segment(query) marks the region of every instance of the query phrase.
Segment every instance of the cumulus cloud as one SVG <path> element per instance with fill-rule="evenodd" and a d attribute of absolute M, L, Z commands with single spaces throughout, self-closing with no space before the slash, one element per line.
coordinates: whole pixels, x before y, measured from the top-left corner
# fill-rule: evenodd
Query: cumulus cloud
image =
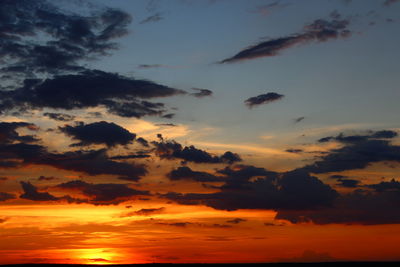
<path fill-rule="evenodd" d="M 69 151 L 61 153 L 53 152 L 49 152 L 46 147 L 36 144 L 31 144 L 22 142 L 12 143 L 5 142 L 7 143 L 0 143 L 0 168 L 14 168 L 24 166 L 29 164 L 46 165 L 61 169 L 82 172 L 91 175 L 109 174 L 118 176 L 121 179 L 134 181 L 138 180 L 147 173 L 146 166 L 141 164 L 118 162 L 111 159 L 108 157 L 106 149 L 92 150 L 85 150 Z"/>
<path fill-rule="evenodd" d="M 208 89 L 196 88 L 192 88 L 192 90 L 197 91 L 196 93 L 192 93 L 191 95 L 196 97 L 199 98 L 205 97 L 208 96 L 212 96 L 213 93 L 214 92 Z"/>
<path fill-rule="evenodd" d="M 37 128 L 34 124 L 30 123 L 22 122 L 0 122 L 0 144 L 8 144 L 16 142 L 20 142 L 33 143 L 38 141 L 38 140 L 35 136 L 31 135 L 27 135 L 21 136 L 17 131 L 17 129 L 22 128 L 24 128 L 33 131 L 37 130 Z"/>
<path fill-rule="evenodd" d="M 0 91 L 0 112 L 15 110 L 22 112 L 32 109 L 37 109 L 48 108 L 68 110 L 101 106 L 106 108 L 111 113 L 123 117 L 134 117 L 139 118 L 146 115 L 156 115 L 160 116 L 164 114 L 166 110 L 163 103 L 155 103 L 144 100 L 140 100 L 156 97 L 165 97 L 185 93 L 182 91 L 161 85 L 145 80 L 138 80 L 121 76 L 120 75 L 96 70 L 79 72 L 78 74 L 58 75 L 50 79 L 43 80 L 39 79 L 33 79 L 25 80 L 24 85 L 14 90 L 6 91 Z"/>
<path fill-rule="evenodd" d="M 58 8 L 48 1 L 40 0 L 35 1 L 21 0 L 3 0 L 0 8 L 2 27 L 0 31 L 1 39 L 0 60 L 8 64 L 1 70 L 13 73 L 17 72 L 31 74 L 38 72 L 56 72 L 62 70 L 72 70 L 79 69 L 78 61 L 104 55 L 109 51 L 115 49 L 116 45 L 112 40 L 128 33 L 127 26 L 131 21 L 130 15 L 122 11 L 109 8 L 98 9 L 93 15 L 72 14 Z"/>
<path fill-rule="evenodd" d="M 66 125 L 63 127 L 58 127 L 62 132 L 76 140 L 81 141 L 78 143 L 72 144 L 72 146 L 85 146 L 95 144 L 104 144 L 110 147 L 117 145 L 126 145 L 133 142 L 136 136 L 136 135 L 132 133 L 120 126 L 114 123 L 110 123 L 105 121 L 101 121 L 88 124 L 84 124 L 83 122 L 77 122 L 74 126 Z"/>
<path fill-rule="evenodd" d="M 67 190 L 77 190 L 89 198 L 88 203 L 99 205 L 103 205 L 118 204 L 120 203 L 138 196 L 149 195 L 151 194 L 147 191 L 142 191 L 131 188 L 128 184 L 115 184 L 111 183 L 103 184 L 96 184 L 88 183 L 84 181 L 80 180 L 71 181 L 57 185 L 56 187 Z"/>
<path fill-rule="evenodd" d="M 220 64 L 227 63 L 231 63 L 263 57 L 269 57 L 279 55 L 281 51 L 282 51 L 295 46 L 312 42 L 325 42 L 329 40 L 347 37 L 352 34 L 348 27 L 351 21 L 347 20 L 340 20 L 334 19 L 330 21 L 323 19 L 318 19 L 310 24 L 305 26 L 302 32 L 293 34 L 289 36 L 272 39 L 257 44 L 244 49 L 233 56 L 219 62 Z"/>
<path fill-rule="evenodd" d="M 57 113 L 45 112 L 47 113 L 43 113 L 43 115 L 50 118 L 51 119 L 58 121 L 66 122 L 69 121 L 73 121 L 75 118 L 75 116 L 67 114 L 61 113 Z"/>
<path fill-rule="evenodd" d="M 130 15 L 120 10 L 105 8 L 97 10 L 91 10 L 91 15 L 83 15 L 69 11 L 65 11 L 55 7 L 51 2 L 42 0 L 35 1 L 21 0 L 3 0 L 0 9 L 0 22 L 3 26 L 0 30 L 0 63 L 3 82 L 0 88 L 0 115 L 9 112 L 25 112 L 31 110 L 39 110 L 46 108 L 68 110 L 93 107 L 105 107 L 109 113 L 124 117 L 163 116 L 166 110 L 163 103 L 155 103 L 144 100 L 149 98 L 170 96 L 184 92 L 149 81 L 125 77 L 117 74 L 87 69 L 83 62 L 104 56 L 117 47 L 115 39 L 127 34 L 127 27 L 131 20 Z M 49 112 L 46 116 L 57 120 L 64 120 L 70 118 Z"/>
<path fill-rule="evenodd" d="M 181 180 L 192 180 L 200 182 L 221 182 L 224 180 L 220 177 L 216 176 L 209 173 L 205 172 L 194 171 L 188 167 L 184 166 L 183 167 L 179 167 L 173 170 L 167 174 L 167 176 L 170 180 L 174 181 Z"/>
<path fill-rule="evenodd" d="M 238 154 L 228 151 L 220 156 L 216 156 L 211 154 L 206 151 L 197 148 L 193 146 L 186 146 L 184 147 L 180 144 L 174 141 L 166 141 L 162 139 L 160 142 L 154 141 L 152 143 L 155 148 L 155 152 L 158 157 L 165 159 L 181 159 L 185 161 L 199 163 L 230 163 L 238 162 L 242 160 Z"/>
<path fill-rule="evenodd" d="M 338 193 L 315 177 L 302 170 L 296 170 L 280 174 L 256 167 L 239 165 L 236 169 L 226 168 L 218 172 L 226 175 L 226 180 L 225 184 L 219 187 L 220 191 L 215 193 L 193 193 L 183 194 L 171 192 L 162 196 L 180 204 L 189 205 L 204 205 L 221 210 L 256 209 L 295 210 L 312 209 L 330 206 L 334 199 L 337 197 Z"/>
<path fill-rule="evenodd" d="M 348 170 L 365 168 L 372 163 L 386 161 L 400 161 L 400 146 L 392 145 L 388 139 L 396 137 L 397 133 L 393 131 L 383 130 L 385 131 L 372 132 L 368 135 L 353 135 L 347 136 L 340 134 L 335 137 L 329 137 L 321 138 L 318 142 L 327 142 L 333 140 L 343 143 L 344 146 L 330 151 L 325 155 L 321 157 L 314 163 L 305 167 L 308 171 L 316 173 L 337 172 Z"/>
<path fill-rule="evenodd" d="M 257 105 L 266 104 L 282 99 L 285 96 L 274 92 L 268 92 L 270 93 L 263 94 L 253 97 L 251 97 L 244 101 L 246 105 L 250 108 Z"/>

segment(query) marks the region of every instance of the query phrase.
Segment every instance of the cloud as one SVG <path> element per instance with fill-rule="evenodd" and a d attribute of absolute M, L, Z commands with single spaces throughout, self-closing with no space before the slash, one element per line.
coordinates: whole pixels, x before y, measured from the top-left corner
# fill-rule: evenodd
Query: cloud
<path fill-rule="evenodd" d="M 338 179 L 338 180 L 340 183 L 336 185 L 349 188 L 355 188 L 359 186 L 360 182 L 359 180 L 351 179 Z"/>
<path fill-rule="evenodd" d="M 118 160 L 132 159 L 137 158 L 147 158 L 151 157 L 151 155 L 142 153 L 136 153 L 138 154 L 122 155 L 121 155 L 109 157 L 109 159 Z"/>
<path fill-rule="evenodd" d="M 4 192 L 0 192 L 0 199 L 1 203 L 3 201 L 14 199 L 17 197 L 13 194 L 8 193 Z"/>
<path fill-rule="evenodd" d="M 34 186 L 30 183 L 21 181 L 20 183 L 24 192 L 21 196 L 20 194 L 20 198 L 22 198 L 35 201 L 55 201 L 60 199 L 46 192 L 38 192 L 36 187 Z"/>
<path fill-rule="evenodd" d="M 139 24 L 143 24 L 151 22 L 156 22 L 161 20 L 163 19 L 165 18 L 163 18 L 161 13 L 156 13 L 153 15 L 151 15 L 142 20 Z"/>
<path fill-rule="evenodd" d="M 303 117 L 299 117 L 294 119 L 294 123 L 298 123 L 304 120 L 305 119 L 304 115 Z"/>
<path fill-rule="evenodd" d="M 251 108 L 254 106 L 263 104 L 267 104 L 278 100 L 283 98 L 285 96 L 274 92 L 270 92 L 268 93 L 259 95 L 254 97 L 248 98 L 248 99 L 244 101 L 247 106 Z"/>
<path fill-rule="evenodd" d="M 236 169 L 226 168 L 218 172 L 226 175 L 226 183 L 220 187 L 220 191 L 215 193 L 193 193 L 183 194 L 171 192 L 162 196 L 183 205 L 205 205 L 220 210 L 226 210 L 231 211 L 241 209 L 263 209 L 286 210 L 296 210 L 313 209 L 330 206 L 338 193 L 327 185 L 323 183 L 317 178 L 300 169 L 280 174 L 251 166 L 238 165 Z"/>
<path fill-rule="evenodd" d="M 63 127 L 58 127 L 62 132 L 76 140 L 81 141 L 70 146 L 86 146 L 94 144 L 104 144 L 111 147 L 118 145 L 126 145 L 133 142 L 136 136 L 136 135 L 132 133 L 118 125 L 114 123 L 110 123 L 105 121 L 101 121 L 88 124 L 84 124 L 83 122 L 77 122 L 74 126 L 66 125 Z"/>
<path fill-rule="evenodd" d="M 161 64 L 141 64 L 137 66 L 139 67 L 138 68 L 145 69 L 156 68 L 160 68 L 165 66 Z"/>
<path fill-rule="evenodd" d="M 398 136 L 397 132 L 390 130 L 383 130 L 379 131 L 369 131 L 369 134 L 365 135 L 347 135 L 347 136 L 342 133 L 335 137 L 331 136 L 325 137 L 318 140 L 318 142 L 323 143 L 323 142 L 336 141 L 344 143 L 353 143 L 370 140 L 373 139 L 390 139 L 394 138 Z"/>
<path fill-rule="evenodd" d="M 184 166 L 183 167 L 179 167 L 173 170 L 167 174 L 167 176 L 170 180 L 174 181 L 181 180 L 193 180 L 199 182 L 221 182 L 224 180 L 220 177 L 216 176 L 209 173 L 205 172 L 194 171 L 188 167 Z"/>
<path fill-rule="evenodd" d="M 239 224 L 239 223 L 247 221 L 248 220 L 240 218 L 236 218 L 234 219 L 225 221 L 228 223 L 233 224 Z"/>
<path fill-rule="evenodd" d="M 163 159 L 181 159 L 185 161 L 199 163 L 230 163 L 238 162 L 242 160 L 238 154 L 227 151 L 223 155 L 219 156 L 212 155 L 206 151 L 197 148 L 193 146 L 186 146 L 184 147 L 180 144 L 174 141 L 166 141 L 161 138 L 161 142 L 153 141 L 152 143 L 155 148 L 156 155 Z"/>
<path fill-rule="evenodd" d="M 166 110 L 163 103 L 155 103 L 139 99 L 145 99 L 157 97 L 166 97 L 184 93 L 184 91 L 175 89 L 145 80 L 138 80 L 121 76 L 120 75 L 96 70 L 88 70 L 77 74 L 57 75 L 47 80 L 35 79 L 25 80 L 24 85 L 14 90 L 0 92 L 0 113 L 12 110 L 16 110 L 20 112 L 37 109 L 48 108 L 69 110 L 76 109 L 94 107 L 104 107 L 111 113 L 123 117 L 134 117 L 139 118 L 146 115 L 157 116 L 162 116 Z"/>
<path fill-rule="evenodd" d="M 40 176 L 36 179 L 39 181 L 49 181 L 54 180 L 59 178 L 51 176 L 48 177 L 44 176 Z"/>
<path fill-rule="evenodd" d="M 164 206 L 159 208 L 154 208 L 142 209 L 135 211 L 122 214 L 120 217 L 124 217 L 139 216 L 149 216 L 157 214 L 160 214 L 164 212 L 165 210 Z"/>
<path fill-rule="evenodd" d="M 318 142 L 327 142 L 333 140 L 335 140 L 344 144 L 344 146 L 340 148 L 331 150 L 331 151 L 312 164 L 304 167 L 306 169 L 311 172 L 316 173 L 338 172 L 348 170 L 361 169 L 366 167 L 372 163 L 386 161 L 400 161 L 400 146 L 392 145 L 387 139 L 394 138 L 398 133 L 391 131 L 379 131 L 377 132 L 371 132 L 370 135 L 358 135 L 344 136 L 342 133 L 335 137 L 329 137 L 321 138 Z"/>
<path fill-rule="evenodd" d="M 255 11 L 252 12 L 257 13 L 263 16 L 266 16 L 271 14 L 275 9 L 280 9 L 288 6 L 291 4 L 283 4 L 278 1 L 276 1 L 269 4 L 258 6 L 256 7 Z"/>
<path fill-rule="evenodd" d="M 328 224 L 360 224 L 364 225 L 385 224 L 396 224 L 400 223 L 400 208 L 398 204 L 400 201 L 400 190 L 396 189 L 396 190 L 369 192 L 368 191 L 356 190 L 352 193 L 341 195 L 335 200 L 332 206 L 323 209 L 305 210 L 301 211 L 291 210 L 279 211 L 275 219 L 280 219 L 287 220 L 293 223 L 310 222 L 321 225 Z"/>
<path fill-rule="evenodd" d="M 385 6 L 391 6 L 393 4 L 400 2 L 399 0 L 385 0 L 383 4 Z"/>
<path fill-rule="evenodd" d="M 25 128 L 29 130 L 34 131 L 38 129 L 35 125 L 31 123 L 21 122 L 0 122 L 0 144 L 7 144 L 16 142 L 20 142 L 33 143 L 38 141 L 38 140 L 35 136 L 31 135 L 27 135 L 21 136 L 17 131 L 17 129 L 21 128 Z"/>
<path fill-rule="evenodd" d="M 147 196 L 151 194 L 147 191 L 143 191 L 137 190 L 130 188 L 128 184 L 115 184 L 111 183 L 103 184 L 94 184 L 85 182 L 81 180 L 75 180 L 60 184 L 55 187 L 68 190 L 78 190 L 85 196 L 89 197 L 88 203 L 99 205 L 106 205 L 115 204 L 115 205 L 138 196 Z"/>
<path fill-rule="evenodd" d="M 43 113 L 43 115 L 49 117 L 51 119 L 58 121 L 62 121 L 64 122 L 71 121 L 75 120 L 75 116 L 62 113 L 53 113 L 45 112 L 47 113 Z"/>
<path fill-rule="evenodd" d="M 392 181 L 387 182 L 383 181 L 377 184 L 371 184 L 366 186 L 370 188 L 371 188 L 378 192 L 393 191 L 395 191 L 400 192 L 400 182 L 399 182 L 394 179 L 390 180 Z"/>
<path fill-rule="evenodd" d="M 301 149 L 297 149 L 289 148 L 291 149 L 287 149 L 284 151 L 291 153 L 300 153 L 304 151 Z"/>
<path fill-rule="evenodd" d="M 263 57 L 269 57 L 279 55 L 281 51 L 285 50 L 294 46 L 311 42 L 325 42 L 331 39 L 334 39 L 348 37 L 352 33 L 347 29 L 350 22 L 347 20 L 332 20 L 330 21 L 322 19 L 318 19 L 310 24 L 305 26 L 303 32 L 293 34 L 289 36 L 272 39 L 257 44 L 244 49 L 235 55 L 219 62 L 220 64 L 227 63 L 231 63 Z"/>
<path fill-rule="evenodd" d="M 140 164 L 117 162 L 110 159 L 109 158 L 105 149 L 95 150 L 86 150 L 70 151 L 62 153 L 51 153 L 43 146 L 34 144 L 17 143 L 13 144 L 0 144 L 0 155 L 1 163 L 0 167 L 7 168 L 12 168 L 19 167 L 30 164 L 42 165 L 46 165 L 65 170 L 82 172 L 91 175 L 97 175 L 104 174 L 117 175 L 121 179 L 133 181 L 139 180 L 141 176 L 144 176 L 147 172 L 145 165 Z"/>
<path fill-rule="evenodd" d="M 124 117 L 163 116 L 166 111 L 163 103 L 154 103 L 143 99 L 176 95 L 185 92 L 145 80 L 139 80 L 122 76 L 117 74 L 87 69 L 84 62 L 107 55 L 118 47 L 114 40 L 128 33 L 127 27 L 131 20 L 130 15 L 120 10 L 105 7 L 97 10 L 90 10 L 90 15 L 83 15 L 79 13 L 70 11 L 65 11 L 52 5 L 49 1 L 3 0 L 0 9 L 1 17 L 0 22 L 3 26 L 0 30 L 0 60 L 3 66 L 1 70 L 3 83 L 0 89 L 0 114 L 11 112 L 26 112 L 32 110 L 40 110 L 44 108 L 69 110 L 93 107 L 105 107 L 109 113 Z M 47 116 L 54 119 L 64 120 L 68 117 L 49 112 Z"/>
<path fill-rule="evenodd" d="M 131 21 L 130 15 L 120 10 L 105 8 L 97 10 L 92 10 L 92 14 L 87 16 L 61 10 L 48 1 L 39 0 L 35 1 L 15 0 L 4 0 L 1 6 L 1 19 L 3 27 L 0 31 L 1 38 L 0 59 L 8 65 L 1 70 L 13 73 L 18 72 L 33 75 L 38 72 L 53 73 L 62 70 L 72 70 L 79 69 L 77 62 L 104 55 L 117 47 L 113 40 L 128 33 L 127 26 Z"/>
<path fill-rule="evenodd" d="M 198 91 L 195 93 L 190 94 L 195 97 L 200 98 L 208 96 L 212 96 L 213 93 L 214 92 L 208 89 L 197 88 L 192 88 L 192 90 Z"/>

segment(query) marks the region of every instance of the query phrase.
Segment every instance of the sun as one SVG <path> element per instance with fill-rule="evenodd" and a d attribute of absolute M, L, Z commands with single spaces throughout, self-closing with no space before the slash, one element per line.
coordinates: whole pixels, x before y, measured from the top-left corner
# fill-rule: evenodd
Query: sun
<path fill-rule="evenodd" d="M 111 264 L 117 264 L 116 259 L 117 253 L 109 249 L 105 248 L 98 248 L 94 249 L 81 249 L 78 256 L 80 264 L 85 264 L 104 265 Z"/>

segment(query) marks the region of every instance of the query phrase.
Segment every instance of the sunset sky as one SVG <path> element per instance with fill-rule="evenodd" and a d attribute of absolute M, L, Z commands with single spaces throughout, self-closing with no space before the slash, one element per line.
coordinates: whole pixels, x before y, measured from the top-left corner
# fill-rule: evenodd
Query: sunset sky
<path fill-rule="evenodd" d="M 400 261 L 400 125 L 399 121 L 400 77 L 400 0 L 394 0 L 22 0 L 0 0 L 0 264 L 35 263 L 117 264 L 144 263 L 225 263 L 266 262 L 376 261 Z"/>

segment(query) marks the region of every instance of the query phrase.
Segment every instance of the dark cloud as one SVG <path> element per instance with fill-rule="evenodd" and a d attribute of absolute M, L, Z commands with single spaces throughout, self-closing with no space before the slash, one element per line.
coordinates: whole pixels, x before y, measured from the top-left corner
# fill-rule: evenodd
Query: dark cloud
<path fill-rule="evenodd" d="M 47 113 L 43 113 L 43 115 L 49 117 L 49 118 L 57 121 L 61 121 L 65 122 L 67 121 L 71 121 L 75 120 L 75 116 L 62 113 L 53 113 L 45 112 Z"/>
<path fill-rule="evenodd" d="M 212 96 L 213 93 L 214 92 L 208 89 L 194 88 L 191 89 L 197 91 L 196 93 L 192 93 L 191 95 L 196 97 L 199 98 L 205 97 L 208 96 Z"/>
<path fill-rule="evenodd" d="M 384 181 L 377 184 L 375 184 L 367 185 L 367 187 L 371 188 L 378 192 L 393 191 L 395 191 L 400 192 L 400 182 L 399 182 L 394 179 L 390 180 L 392 181 L 386 182 Z"/>
<path fill-rule="evenodd" d="M 175 181 L 180 180 L 192 180 L 200 182 L 221 182 L 224 180 L 220 177 L 216 176 L 209 173 L 205 172 L 194 171 L 188 167 L 184 166 L 173 170 L 167 174 L 167 177 L 171 180 Z"/>
<path fill-rule="evenodd" d="M 164 206 L 159 208 L 154 208 L 142 209 L 135 211 L 126 213 L 121 215 L 120 217 L 124 217 L 139 216 L 149 216 L 157 214 L 160 214 L 164 212 L 165 210 Z"/>
<path fill-rule="evenodd" d="M 115 156 L 109 157 L 109 159 L 118 160 L 132 159 L 139 158 L 147 158 L 151 157 L 151 155 L 142 153 L 137 153 L 139 154 L 122 155 Z"/>
<path fill-rule="evenodd" d="M 141 145 L 145 147 L 149 147 L 149 144 L 147 140 L 141 137 L 140 137 L 136 139 L 136 142 L 140 143 Z"/>
<path fill-rule="evenodd" d="M 235 224 L 239 224 L 239 223 L 247 221 L 248 220 L 240 218 L 236 218 L 234 219 L 225 221 L 228 223 Z"/>
<path fill-rule="evenodd" d="M 305 119 L 304 115 L 303 117 L 299 117 L 294 119 L 294 123 L 298 123 L 304 120 Z"/>
<path fill-rule="evenodd" d="M 399 3 L 400 1 L 400 0 L 385 0 L 383 3 L 384 6 L 391 6 L 392 4 Z"/>
<path fill-rule="evenodd" d="M 0 201 L 4 201 L 12 199 L 14 199 L 17 197 L 13 194 L 12 194 L 4 192 L 0 192 Z"/>
<path fill-rule="evenodd" d="M 156 22 L 161 20 L 163 19 L 165 18 L 163 18 L 161 13 L 156 13 L 156 14 L 149 16 L 141 21 L 139 24 L 143 24 L 151 22 Z"/>
<path fill-rule="evenodd" d="M 58 75 L 50 79 L 43 80 L 37 79 L 30 79 L 25 81 L 23 86 L 14 90 L 6 91 L 0 91 L 0 112 L 12 110 L 18 110 L 20 113 L 30 109 L 37 109 L 48 108 L 68 110 L 101 106 L 106 108 L 111 113 L 123 117 L 135 117 L 139 118 L 146 115 L 153 115 L 162 116 L 166 110 L 163 103 L 155 103 L 139 99 L 146 99 L 156 97 L 165 97 L 184 93 L 183 91 L 171 88 L 145 80 L 137 80 L 110 73 L 94 70 L 81 72 L 77 74 L 62 75 Z"/>
<path fill-rule="evenodd" d="M 319 142 L 326 142 L 332 140 L 338 141 L 344 144 L 343 147 L 329 151 L 329 153 L 321 157 L 314 163 L 303 168 L 311 172 L 315 173 L 338 172 L 348 170 L 365 168 L 372 163 L 386 161 L 400 161 L 400 146 L 392 145 L 389 140 L 381 140 L 397 136 L 397 133 L 392 131 L 380 131 L 378 132 L 373 132 L 369 135 L 359 135 L 345 136 L 341 134 L 335 137 L 328 137 L 320 139 Z"/>
<path fill-rule="evenodd" d="M 318 142 L 323 142 L 336 141 L 344 143 L 353 143 L 365 141 L 373 139 L 389 139 L 394 138 L 398 136 L 397 132 L 390 130 L 383 130 L 379 131 L 370 131 L 369 134 L 365 135 L 345 135 L 342 133 L 335 137 L 334 136 L 330 136 L 319 139 Z"/>
<path fill-rule="evenodd" d="M 351 179 L 340 179 L 338 180 L 340 183 L 336 185 L 349 188 L 355 188 L 359 186 L 360 182 L 359 180 Z"/>
<path fill-rule="evenodd" d="M 336 39 L 342 37 L 348 37 L 352 33 L 347 29 L 350 22 L 347 20 L 337 20 L 335 19 L 330 21 L 322 19 L 318 19 L 312 23 L 305 26 L 303 32 L 284 37 L 268 40 L 247 48 L 241 51 L 232 57 L 223 60 L 219 62 L 220 64 L 225 63 L 230 63 L 263 57 L 277 56 L 283 50 L 302 44 L 305 44 L 311 42 L 325 42 L 331 39 Z"/>
<path fill-rule="evenodd" d="M 133 142 L 136 136 L 136 135 L 130 132 L 124 128 L 114 123 L 110 123 L 105 121 L 95 122 L 96 123 L 85 124 L 81 122 L 76 123 L 74 126 L 66 125 L 63 127 L 58 127 L 62 132 L 76 140 L 81 141 L 71 146 L 85 146 L 95 144 L 104 144 L 111 147 L 118 145 L 126 145 Z"/>
<path fill-rule="evenodd" d="M 197 148 L 193 146 L 186 146 L 184 147 L 180 144 L 174 141 L 164 141 L 161 135 L 161 142 L 153 141 L 152 143 L 156 150 L 155 151 L 156 155 L 164 159 L 181 159 L 185 161 L 199 163 L 228 163 L 230 164 L 236 162 L 241 161 L 240 155 L 227 151 L 223 155 L 219 156 L 212 155 L 206 151 Z"/>
<path fill-rule="evenodd" d="M 162 118 L 171 119 L 176 115 L 173 113 L 168 113 L 170 114 L 166 114 L 162 116 Z"/>
<path fill-rule="evenodd" d="M 270 92 L 266 94 L 262 94 L 254 97 L 248 98 L 248 99 L 244 101 L 246 105 L 250 107 L 250 108 L 256 105 L 266 104 L 271 102 L 276 101 L 284 97 L 285 96 L 274 92 Z"/>
<path fill-rule="evenodd" d="M 35 136 L 31 135 L 27 135 L 21 136 L 17 131 L 17 129 L 22 128 L 28 129 L 32 131 L 38 130 L 37 129 L 37 128 L 34 124 L 23 122 L 0 122 L 0 144 L 7 144 L 17 142 L 23 142 L 30 143 L 37 142 L 38 140 Z"/>
<path fill-rule="evenodd" d="M 45 176 L 41 176 L 36 179 L 39 181 L 49 181 L 58 179 L 59 178 L 51 176 L 47 177 Z"/>
<path fill-rule="evenodd" d="M 95 150 L 82 150 L 59 153 L 51 153 L 44 147 L 40 145 L 21 143 L 17 143 L 15 144 L 0 144 L 0 167 L 5 168 L 12 168 L 19 167 L 30 164 L 42 165 L 46 165 L 61 169 L 82 172 L 91 175 L 96 175 L 105 174 L 116 175 L 121 179 L 134 181 L 138 180 L 147 173 L 145 165 L 131 163 L 117 162 L 110 159 L 109 158 L 105 149 Z"/>
<path fill-rule="evenodd" d="M 138 68 L 144 69 L 159 68 L 164 67 L 164 65 L 160 64 L 141 64 L 137 66 L 139 67 Z"/>
<path fill-rule="evenodd" d="M 46 108 L 70 110 L 74 109 L 94 107 L 104 107 L 111 113 L 124 117 L 141 117 L 147 115 L 163 116 L 165 111 L 164 103 L 155 103 L 143 100 L 154 97 L 163 97 L 183 93 L 183 91 L 171 88 L 145 80 L 138 80 L 121 76 L 116 74 L 93 70 L 87 70 L 83 62 L 107 55 L 118 46 L 113 40 L 128 33 L 127 26 L 131 20 L 130 15 L 122 11 L 105 7 L 98 10 L 90 10 L 90 15 L 82 15 L 75 12 L 61 10 L 48 1 L 40 0 L 36 1 L 20 0 L 3 0 L 0 9 L 0 61 L 3 84 L 0 88 L 0 114 L 7 112 L 24 112 Z M 47 115 L 57 119 L 65 119 L 65 116 L 50 115 L 54 112 Z"/>
<path fill-rule="evenodd" d="M 163 222 L 159 222 L 156 224 L 162 225 L 178 227 L 186 228 L 188 226 L 200 227 L 211 228 L 232 228 L 232 225 L 220 224 L 217 223 L 213 224 L 198 223 L 194 222 L 195 223 L 189 222 L 175 222 L 171 223 Z"/>
<path fill-rule="evenodd" d="M 22 198 L 35 201 L 55 201 L 60 199 L 52 195 L 47 192 L 38 192 L 36 187 L 34 186 L 30 183 L 21 181 L 20 183 L 24 192 L 21 196 L 20 194 L 20 198 Z"/>
<path fill-rule="evenodd" d="M 251 166 L 239 166 L 238 169 L 225 168 L 219 172 L 226 175 L 227 182 L 220 187 L 220 192 L 212 193 L 195 193 L 183 194 L 170 192 L 163 196 L 180 204 L 189 205 L 204 205 L 221 210 L 256 209 L 293 210 L 313 209 L 330 206 L 338 193 L 327 185 L 321 182 L 318 178 L 311 176 L 306 172 L 300 169 L 285 173 L 279 174 Z"/>
<path fill-rule="evenodd" d="M 154 124 L 157 126 L 161 126 L 174 127 L 178 126 L 178 125 L 171 123 L 163 123 L 159 124 Z"/>
<path fill-rule="evenodd" d="M 141 191 L 130 188 L 128 184 L 114 184 L 110 183 L 106 184 L 94 184 L 85 182 L 81 180 L 75 180 L 60 184 L 55 187 L 68 190 L 78 190 L 85 196 L 89 197 L 88 203 L 99 205 L 119 204 L 120 203 L 138 196 L 149 195 L 151 194 L 147 191 Z"/>
<path fill-rule="evenodd" d="M 13 73 L 20 72 L 27 74 L 33 74 L 39 72 L 53 73 L 62 70 L 75 70 L 80 68 L 77 62 L 106 54 L 111 50 L 115 49 L 116 45 L 112 40 L 127 34 L 127 26 L 131 21 L 130 15 L 122 11 L 109 8 L 103 8 L 96 11 L 92 9 L 92 15 L 85 16 L 69 11 L 63 11 L 55 6 L 51 2 L 42 0 L 33 1 L 23 0 L 3 0 L 0 9 L 0 33 L 1 37 L 0 46 L 0 60 L 8 64 L 1 70 Z"/>
<path fill-rule="evenodd" d="M 330 224 L 334 223 L 347 224 L 362 224 L 366 225 L 377 224 L 396 224 L 400 223 L 400 200 L 400 192 L 398 189 L 394 191 L 369 192 L 357 190 L 352 193 L 339 196 L 334 202 L 332 206 L 323 209 L 307 210 L 299 211 L 291 210 L 279 211 L 276 217 L 278 219 L 288 220 L 293 223 L 308 222 L 312 222 L 316 224 Z"/>
<path fill-rule="evenodd" d="M 80 151 L 67 152 L 59 154 L 48 154 L 47 157 L 33 161 L 36 163 L 49 165 L 57 168 L 82 172 L 92 175 L 108 174 L 120 176 L 118 178 L 123 180 L 136 181 L 140 179 L 140 177 L 145 175 L 147 171 L 144 165 L 131 163 L 117 162 L 109 159 L 105 149 L 98 150 Z"/>
<path fill-rule="evenodd" d="M 291 153 L 300 153 L 304 151 L 301 149 L 294 149 L 290 148 L 292 149 L 287 149 L 284 151 Z"/>

